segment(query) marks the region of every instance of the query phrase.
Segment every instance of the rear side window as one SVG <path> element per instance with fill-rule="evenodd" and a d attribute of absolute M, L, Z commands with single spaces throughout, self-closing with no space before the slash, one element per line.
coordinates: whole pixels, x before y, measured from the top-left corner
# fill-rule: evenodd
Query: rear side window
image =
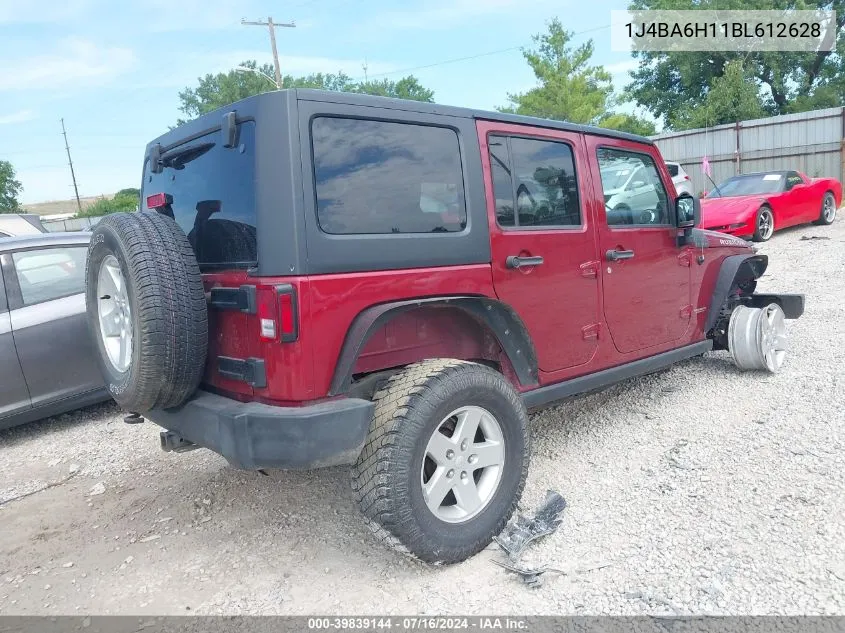
<path fill-rule="evenodd" d="M 48 248 L 16 252 L 12 254 L 23 305 L 28 306 L 84 292 L 87 247 L 70 247 Z"/>
<path fill-rule="evenodd" d="M 221 132 L 215 131 L 162 154 L 162 173 L 153 173 L 147 164 L 142 201 L 146 209 L 146 198 L 152 194 L 165 193 L 172 197 L 172 203 L 159 211 L 173 217 L 187 235 L 200 265 L 215 267 L 244 267 L 254 265 L 257 261 L 255 191 L 255 122 L 249 121 L 240 124 L 237 142 L 233 148 L 224 148 Z"/>
<path fill-rule="evenodd" d="M 466 228 L 467 218 L 459 143 L 456 132 L 447 128 L 381 121 L 328 117 L 318 117 L 312 121 L 312 134 L 317 211 L 320 228 L 328 234 L 383 234 L 459 232 Z"/>
<path fill-rule="evenodd" d="M 679 173 L 679 165 L 672 163 L 667 163 L 667 168 L 671 177 L 677 177 Z"/>
<path fill-rule="evenodd" d="M 490 136 L 488 140 L 497 220 L 501 227 L 572 227 L 581 225 L 581 214 L 572 148 L 564 142 L 516 137 Z"/>

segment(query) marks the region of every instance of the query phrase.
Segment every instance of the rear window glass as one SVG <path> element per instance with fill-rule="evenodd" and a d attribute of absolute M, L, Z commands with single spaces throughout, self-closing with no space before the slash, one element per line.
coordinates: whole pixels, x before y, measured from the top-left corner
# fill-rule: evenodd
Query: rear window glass
<path fill-rule="evenodd" d="M 466 227 L 466 212 L 458 135 L 451 129 L 410 124 L 342 118 L 317 117 L 312 124 L 315 182 L 319 225 L 324 232 L 332 234 L 378 234 L 460 232 Z"/>
<path fill-rule="evenodd" d="M 667 163 L 667 167 L 671 177 L 675 177 L 678 176 L 679 172 L 679 167 L 677 164 Z"/>
<path fill-rule="evenodd" d="M 236 147 L 224 148 L 221 132 L 217 131 L 186 143 L 162 154 L 162 173 L 152 173 L 147 164 L 142 201 L 146 209 L 146 197 L 161 192 L 171 196 L 172 203 L 159 211 L 172 216 L 187 235 L 200 265 L 211 266 L 253 266 L 257 260 L 255 192 L 255 122 L 250 121 L 240 124 Z"/>

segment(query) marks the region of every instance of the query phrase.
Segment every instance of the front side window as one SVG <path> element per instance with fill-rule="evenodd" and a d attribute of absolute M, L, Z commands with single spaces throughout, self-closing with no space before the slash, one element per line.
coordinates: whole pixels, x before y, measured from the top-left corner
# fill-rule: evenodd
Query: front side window
<path fill-rule="evenodd" d="M 497 220 L 501 227 L 572 227 L 581 225 L 581 215 L 573 153 L 570 146 L 566 143 L 517 137 L 490 136 L 488 140 Z"/>
<path fill-rule="evenodd" d="M 605 204 L 607 223 L 612 226 L 653 226 L 670 225 L 670 221 L 667 192 L 661 181 L 655 162 L 649 155 L 619 149 L 600 148 L 597 153 Z"/>
<path fill-rule="evenodd" d="M 802 184 L 804 182 L 802 178 L 798 173 L 794 171 L 787 172 L 786 181 L 786 185 L 785 190 L 788 191 L 797 185 Z"/>
<path fill-rule="evenodd" d="M 23 303 L 28 306 L 84 292 L 85 286 L 85 272 L 87 248 L 83 247 L 58 247 L 16 252 L 12 254 Z"/>
<path fill-rule="evenodd" d="M 320 228 L 328 234 L 385 234 L 459 232 L 466 228 L 467 220 L 459 142 L 456 132 L 447 128 L 401 123 L 333 117 L 317 117 L 312 123 L 312 134 L 317 211 Z"/>

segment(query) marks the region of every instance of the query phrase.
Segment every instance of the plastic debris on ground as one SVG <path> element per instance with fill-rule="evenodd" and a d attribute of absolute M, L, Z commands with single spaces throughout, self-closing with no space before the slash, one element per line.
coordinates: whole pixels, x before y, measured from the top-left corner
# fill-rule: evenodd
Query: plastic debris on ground
<path fill-rule="evenodd" d="M 546 566 L 530 567 L 519 564 L 519 559 L 529 544 L 557 530 L 562 521 L 561 515 L 567 504 L 564 498 L 557 492 L 549 490 L 543 503 L 530 518 L 521 514 L 498 536 L 493 539 L 509 557 L 509 562 L 493 561 L 510 572 L 518 574 L 525 583 L 533 588 L 541 585 L 543 574 L 550 571 L 560 573 L 564 572 Z"/>

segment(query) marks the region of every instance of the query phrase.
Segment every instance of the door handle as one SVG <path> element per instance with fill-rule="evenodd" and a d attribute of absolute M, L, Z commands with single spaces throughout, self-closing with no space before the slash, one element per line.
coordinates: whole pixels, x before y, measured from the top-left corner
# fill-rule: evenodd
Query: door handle
<path fill-rule="evenodd" d="M 606 252 L 606 259 L 610 261 L 615 261 L 629 259 L 633 258 L 635 254 L 633 250 L 615 250 L 611 249 Z"/>
<path fill-rule="evenodd" d="M 530 256 L 526 257 L 514 256 L 507 256 L 506 263 L 506 267 L 510 269 L 518 269 L 524 267 L 538 266 L 544 263 L 544 258 L 541 256 Z"/>

